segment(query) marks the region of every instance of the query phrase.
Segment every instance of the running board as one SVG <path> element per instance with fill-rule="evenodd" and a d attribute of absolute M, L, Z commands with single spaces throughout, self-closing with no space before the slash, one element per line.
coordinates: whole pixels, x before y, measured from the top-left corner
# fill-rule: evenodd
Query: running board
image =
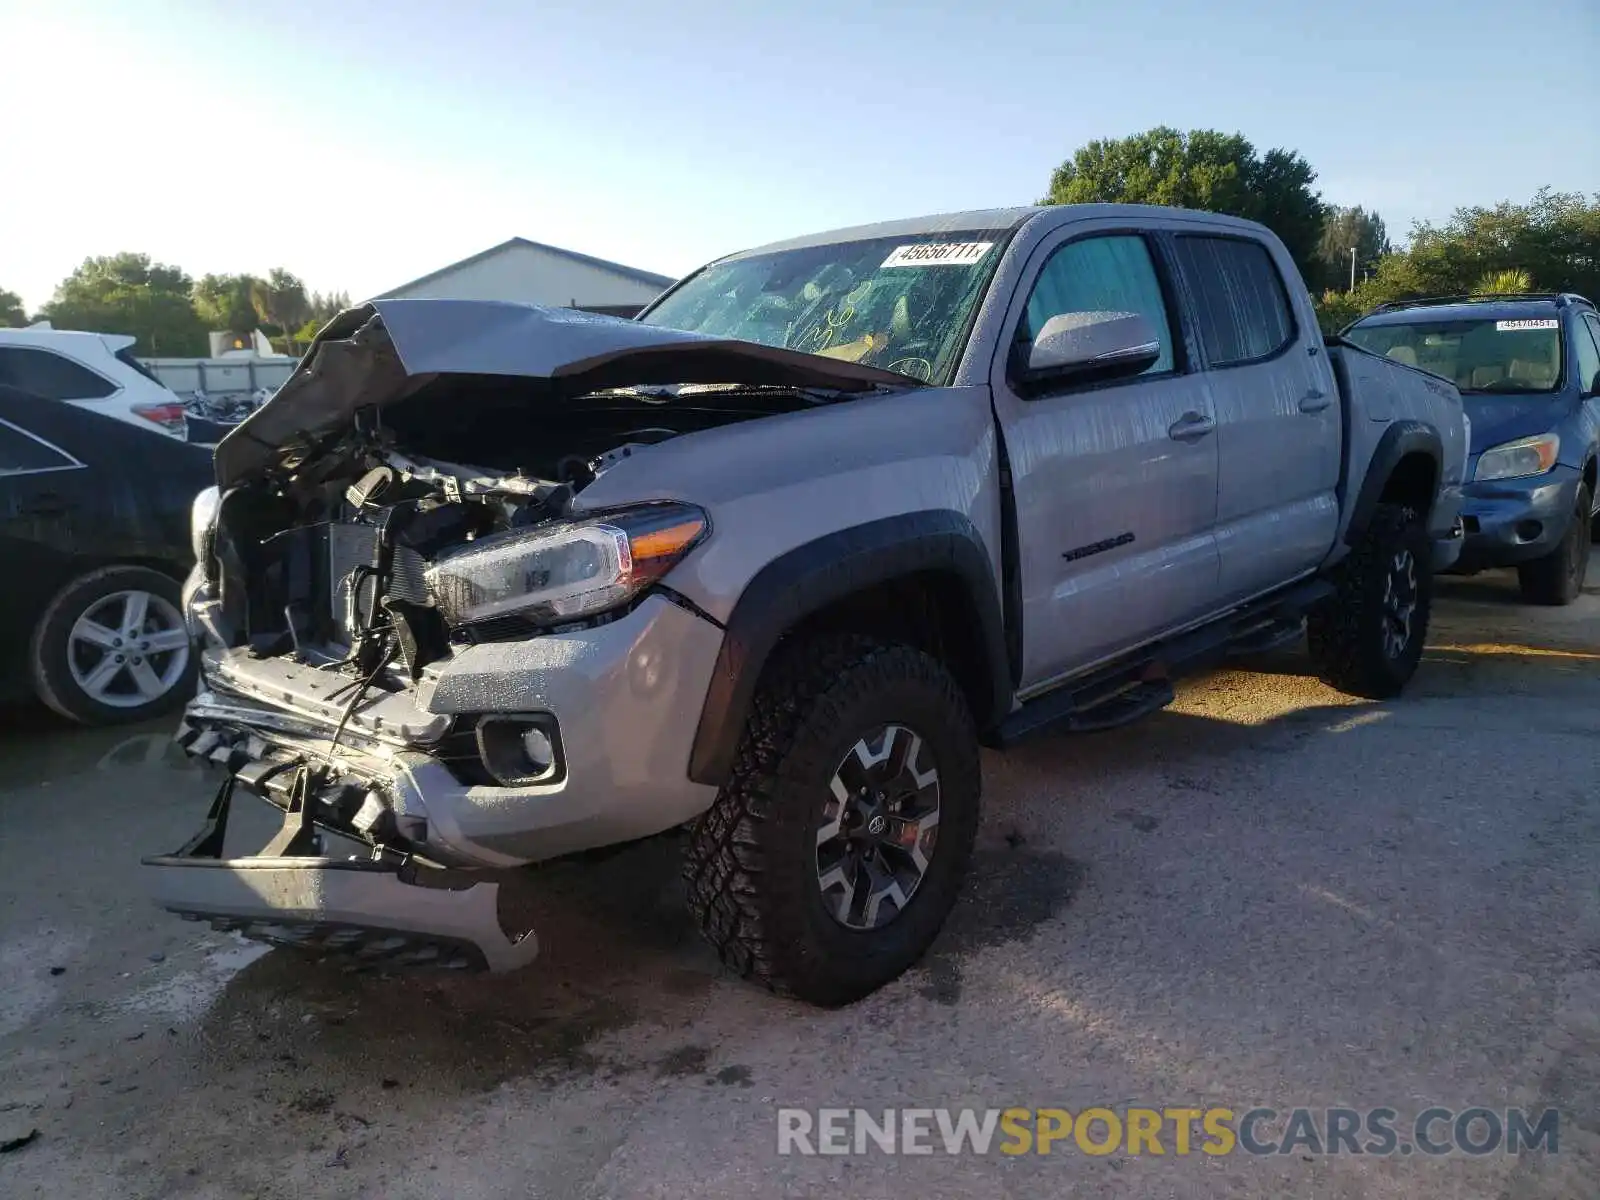
<path fill-rule="evenodd" d="M 984 736 L 983 745 L 1003 749 L 1049 727 L 1077 733 L 1117 728 L 1166 707 L 1174 699 L 1171 680 L 1223 661 L 1235 654 L 1255 653 L 1288 643 L 1300 636 L 1305 610 L 1335 594 L 1335 588 L 1325 580 L 1311 579 L 1200 627 L 1145 647 L 1130 657 L 1081 676 L 1025 703 Z"/>

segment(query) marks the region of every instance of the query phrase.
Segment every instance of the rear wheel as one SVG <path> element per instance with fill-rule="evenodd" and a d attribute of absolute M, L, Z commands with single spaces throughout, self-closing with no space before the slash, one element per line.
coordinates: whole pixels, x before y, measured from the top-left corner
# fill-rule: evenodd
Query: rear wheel
<path fill-rule="evenodd" d="M 691 833 L 685 864 L 690 909 L 727 966 L 780 992 L 828 1007 L 852 1002 L 895 978 L 918 960 L 938 933 L 960 890 L 976 833 L 981 786 L 976 733 L 964 696 L 940 662 L 917 650 L 850 636 L 827 636 L 791 645 L 762 680 L 730 779 Z"/>
<path fill-rule="evenodd" d="M 1422 655 L 1430 616 L 1433 586 L 1430 543 L 1417 512 L 1403 505 L 1381 504 L 1358 544 L 1335 570 L 1336 595 L 1314 608 L 1307 618 L 1308 647 L 1320 678 L 1342 692 L 1370 699 L 1388 699 L 1399 694 L 1415 672 Z"/>
<path fill-rule="evenodd" d="M 134 722 L 165 713 L 184 703 L 193 693 L 198 664 L 181 610 L 180 586 L 172 578 L 143 567 L 119 566 L 99 569 L 74 580 L 57 593 L 37 625 L 30 644 L 30 665 L 35 692 L 46 705 L 72 720 L 96 725 Z"/>
<path fill-rule="evenodd" d="M 1573 512 L 1568 527 L 1560 541 L 1550 553 L 1518 567 L 1519 584 L 1524 599 L 1533 604 L 1560 606 L 1572 603 L 1581 593 L 1590 555 L 1592 498 L 1587 484 L 1581 482 L 1576 490 Z"/>

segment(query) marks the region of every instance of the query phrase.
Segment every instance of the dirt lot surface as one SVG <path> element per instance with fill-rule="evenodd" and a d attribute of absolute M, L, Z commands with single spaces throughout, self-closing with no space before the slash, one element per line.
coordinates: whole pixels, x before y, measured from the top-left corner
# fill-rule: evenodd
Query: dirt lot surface
<path fill-rule="evenodd" d="M 1443 582 L 1428 661 L 1401 702 L 1351 703 L 1308 678 L 1297 651 L 1190 682 L 1173 708 L 1133 728 L 1088 738 L 1051 737 L 986 763 L 986 817 L 974 879 L 934 954 L 906 978 L 848 1011 L 812 1011 L 721 977 L 681 909 L 673 844 L 648 844 L 598 866 L 552 869 L 537 878 L 543 957 L 517 977 L 388 980 L 355 976 L 167 918 L 144 899 L 136 856 L 175 847 L 198 826 L 208 780 L 165 749 L 166 728 L 78 732 L 26 711 L 0 716 L 0 1140 L 33 1138 L 0 1155 L 0 1194 L 9 1197 L 723 1197 L 825 1195 L 832 1197 L 1596 1197 L 1600 1188 L 1600 586 L 1568 610 L 1525 609 L 1504 577 Z M 1050 1155 L 779 1157 L 778 1107 L 952 1107 L 1393 1107 L 1405 1118 L 1430 1105 L 1560 1109 L 1559 1154 L 1343 1155 L 1087 1155 L 1066 1144 Z M 239 842 L 265 841 L 271 814 L 251 807 Z"/>

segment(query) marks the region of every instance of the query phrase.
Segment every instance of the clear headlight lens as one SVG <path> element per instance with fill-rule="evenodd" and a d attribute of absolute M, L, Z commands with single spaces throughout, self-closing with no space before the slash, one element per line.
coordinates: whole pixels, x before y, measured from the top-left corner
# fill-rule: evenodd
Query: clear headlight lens
<path fill-rule="evenodd" d="M 1486 450 L 1480 455 L 1474 477 L 1477 482 L 1531 476 L 1545 473 L 1555 465 L 1559 452 L 1560 442 L 1558 434 L 1547 433 L 1502 444 Z"/>
<path fill-rule="evenodd" d="M 426 574 L 429 591 L 444 618 L 452 626 L 468 625 L 512 613 L 543 624 L 581 619 L 627 602 L 660 578 L 705 536 L 710 525 L 704 512 L 687 504 L 661 503 L 612 512 L 590 518 L 481 538 L 435 561 Z"/>
<path fill-rule="evenodd" d="M 216 486 L 211 486 L 198 493 L 191 505 L 191 543 L 196 562 L 203 564 L 206 557 L 211 534 L 217 520 L 220 507 L 220 492 Z"/>

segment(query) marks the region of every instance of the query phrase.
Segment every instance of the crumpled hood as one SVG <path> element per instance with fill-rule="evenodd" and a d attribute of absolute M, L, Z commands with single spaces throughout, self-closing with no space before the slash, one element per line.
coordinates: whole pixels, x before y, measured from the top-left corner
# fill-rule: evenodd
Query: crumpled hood
<path fill-rule="evenodd" d="M 291 376 L 268 401 L 218 443 L 215 459 L 218 484 L 225 489 L 261 472 L 294 442 L 341 428 L 359 409 L 393 404 L 442 374 L 509 376 L 544 381 L 554 393 L 575 396 L 601 388 L 689 383 L 718 383 L 812 387 L 854 392 L 916 384 L 916 380 L 877 368 L 753 343 L 653 326 L 619 318 L 508 302 L 422 299 L 376 300 L 342 312 L 319 334 Z"/>
<path fill-rule="evenodd" d="M 1491 447 L 1521 438 L 1546 433 L 1555 427 L 1571 410 L 1571 402 L 1561 397 L 1543 396 L 1526 397 L 1506 395 L 1463 394 L 1463 405 L 1472 423 L 1472 453 L 1476 454 Z"/>

